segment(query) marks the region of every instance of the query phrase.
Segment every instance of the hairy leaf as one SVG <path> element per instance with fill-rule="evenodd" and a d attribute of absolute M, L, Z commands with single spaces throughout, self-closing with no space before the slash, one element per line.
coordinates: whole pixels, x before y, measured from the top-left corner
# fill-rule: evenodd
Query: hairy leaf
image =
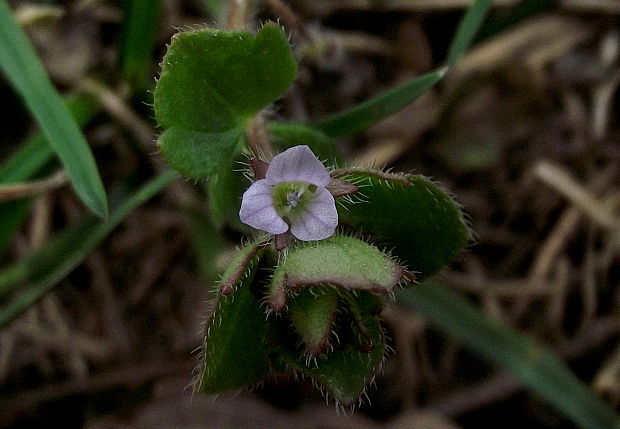
<path fill-rule="evenodd" d="M 179 33 L 175 35 L 163 60 L 161 76 L 157 84 L 154 97 L 156 118 L 162 127 L 169 128 L 175 126 L 205 132 L 221 132 L 240 125 L 282 94 L 294 80 L 296 73 L 296 63 L 285 33 L 275 23 L 268 23 L 254 36 L 247 32 L 206 29 Z"/>
<path fill-rule="evenodd" d="M 377 248 L 359 239 L 349 236 L 337 235 L 325 240 L 301 245 L 290 250 L 286 258 L 275 269 L 269 288 L 269 303 L 274 310 L 281 311 L 286 306 L 288 291 L 305 288 L 322 284 L 327 284 L 351 290 L 361 290 L 370 291 L 381 294 L 388 294 L 403 278 L 405 270 Z"/>
<path fill-rule="evenodd" d="M 359 186 L 360 191 L 352 197 L 358 201 L 339 207 L 340 221 L 374 236 L 383 244 L 393 246 L 393 253 L 411 270 L 423 277 L 433 274 L 453 259 L 456 254 L 471 240 L 471 233 L 464 220 L 460 208 L 449 195 L 434 183 L 422 176 L 410 176 L 389 174 L 370 170 L 354 169 L 342 172 L 340 177 Z"/>
<path fill-rule="evenodd" d="M 158 141 L 162 156 L 175 168 L 191 178 L 200 178 L 215 174 L 221 166 L 226 164 L 242 149 L 240 144 L 246 122 L 285 91 L 296 76 L 296 63 L 285 33 L 277 24 L 268 23 L 254 36 L 248 32 L 205 29 L 179 33 L 174 36 L 163 61 L 161 76 L 157 83 L 154 96 L 154 105 L 157 122 L 166 130 Z"/>
<path fill-rule="evenodd" d="M 295 329 L 299 334 L 303 340 L 306 353 L 310 356 L 317 356 L 321 354 L 326 350 L 333 327 L 338 304 L 338 293 L 336 289 L 329 287 L 319 287 L 315 288 L 301 290 L 298 295 L 290 299 L 289 304 L 289 311 L 291 320 Z"/>
<path fill-rule="evenodd" d="M 365 348 L 366 344 L 346 344 L 343 348 L 329 352 L 326 356 L 309 361 L 303 356 L 287 348 L 281 347 L 277 348 L 275 354 L 280 363 L 290 370 L 301 373 L 313 379 L 342 405 L 353 405 L 360 397 L 380 367 L 385 353 L 385 339 L 378 317 L 364 313 L 363 323 L 365 332 L 370 340 L 370 350 L 360 351 L 360 346 Z"/>
<path fill-rule="evenodd" d="M 259 242 L 255 242 L 242 249 L 231 262 L 222 277 L 222 284 L 214 309 L 205 327 L 205 339 L 200 374 L 194 385 L 195 390 L 205 393 L 216 394 L 247 387 L 263 379 L 268 370 L 268 348 L 265 340 L 267 325 L 265 319 L 265 314 L 251 288 L 262 254 Z"/>
<path fill-rule="evenodd" d="M 163 158 L 174 168 L 189 177 L 197 179 L 215 174 L 224 165 L 230 165 L 232 158 L 241 147 L 243 136 L 239 129 L 235 129 L 218 133 L 209 133 L 174 127 L 165 131 L 160 137 L 158 142 Z"/>

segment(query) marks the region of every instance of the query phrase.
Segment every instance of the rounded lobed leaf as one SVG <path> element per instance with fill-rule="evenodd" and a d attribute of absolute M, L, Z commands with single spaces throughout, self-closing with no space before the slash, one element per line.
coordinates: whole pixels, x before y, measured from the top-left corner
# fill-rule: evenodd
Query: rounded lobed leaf
<path fill-rule="evenodd" d="M 168 164 L 189 178 L 199 179 L 213 175 L 222 169 L 222 165 L 230 165 L 232 158 L 241 149 L 243 140 L 243 133 L 240 128 L 218 133 L 209 133 L 176 127 L 172 127 L 164 132 L 159 138 L 158 143 L 161 154 Z"/>
<path fill-rule="evenodd" d="M 162 63 L 162 72 L 154 91 L 154 108 L 157 121 L 165 130 L 158 143 L 163 157 L 170 165 L 187 176 L 198 179 L 221 172 L 222 166 L 228 166 L 232 158 L 241 152 L 245 123 L 262 109 L 284 93 L 296 76 L 296 63 L 286 35 L 280 27 L 273 23 L 268 23 L 254 36 L 248 32 L 205 29 L 179 33 L 174 36 Z"/>
<path fill-rule="evenodd" d="M 175 126 L 205 132 L 221 132 L 241 125 L 267 105 L 283 94 L 293 81 L 297 71 L 295 59 L 284 31 L 275 23 L 268 23 L 254 36 L 247 32 L 204 29 L 179 33 L 174 36 L 162 63 L 162 72 L 155 89 L 154 102 L 156 118 L 161 127 L 168 128 Z"/>

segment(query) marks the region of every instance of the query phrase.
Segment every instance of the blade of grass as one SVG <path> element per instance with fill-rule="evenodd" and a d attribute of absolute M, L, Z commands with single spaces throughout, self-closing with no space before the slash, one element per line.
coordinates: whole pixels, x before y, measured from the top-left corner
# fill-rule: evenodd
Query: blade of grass
<path fill-rule="evenodd" d="M 0 329 L 6 326 L 13 320 L 33 305 L 79 265 L 90 252 L 134 209 L 151 198 L 180 175 L 173 171 L 168 171 L 153 179 L 117 206 L 113 207 L 107 223 L 94 216 L 88 216 L 60 233 L 43 248 L 25 257 L 14 265 L 0 271 L 0 299 L 4 299 L 10 294 L 17 291 L 16 295 L 5 304 L 0 310 Z"/>
<path fill-rule="evenodd" d="M 34 175 L 52 158 L 54 154 L 53 150 L 45 136 L 39 133 L 27 140 L 25 144 L 9 159 L 0 166 L 0 183 L 12 183 L 24 181 L 29 179 Z M 82 95 L 72 95 L 64 98 L 65 104 L 70 113 L 80 127 L 84 126 L 91 121 L 100 110 L 99 106 L 92 98 Z"/>
<path fill-rule="evenodd" d="M 132 87 L 139 89 L 147 88 L 149 84 L 148 73 L 149 66 L 152 60 L 151 56 L 159 23 L 161 4 L 160 0 L 125 0 L 123 6 L 126 18 L 124 24 L 124 34 L 122 46 L 122 52 L 123 74 L 125 79 L 129 82 Z"/>
<path fill-rule="evenodd" d="M 590 389 L 574 376 L 561 360 L 528 337 L 513 331 L 488 317 L 455 293 L 435 282 L 429 281 L 397 293 L 397 302 L 420 312 L 431 323 L 447 334 L 460 340 L 469 348 L 484 358 L 511 372 L 525 385 L 537 393 L 576 424 L 584 429 L 614 429 L 620 422 L 612 409 L 599 399 Z"/>
<path fill-rule="evenodd" d="M 349 110 L 331 116 L 315 124 L 314 127 L 331 137 L 342 137 L 362 130 L 374 124 L 396 112 L 412 102 L 434 85 L 445 75 L 447 69 L 443 68 L 418 77 L 356 106 Z"/>
<path fill-rule="evenodd" d="M 313 126 L 331 137 L 342 137 L 363 130 L 396 112 L 412 102 L 442 79 L 449 67 L 454 66 L 468 48 L 480 27 L 492 4 L 492 0 L 474 0 L 459 24 L 457 31 L 449 50 L 446 66 L 437 70 L 411 80 L 378 96 L 360 104 L 347 111 L 333 115 L 317 123 Z"/>
<path fill-rule="evenodd" d="M 510 8 L 497 17 L 487 20 L 478 32 L 474 39 L 474 43 L 487 38 L 491 37 L 524 20 L 542 12 L 549 10 L 557 6 L 558 0 L 523 0 L 518 4 Z"/>
<path fill-rule="evenodd" d="M 12 16 L 11 10 L 5 0 L 0 0 L 0 65 L 8 80 L 23 97 L 29 109 L 36 118 L 44 133 L 63 164 L 76 192 L 82 200 L 95 214 L 104 217 L 108 214 L 107 197 L 91 151 L 82 134 L 47 75 L 31 44 Z"/>
<path fill-rule="evenodd" d="M 30 179 L 50 161 L 54 153 L 43 134 L 37 134 L 26 142 L 17 153 L 16 153 L 0 167 L 0 183 L 15 183 Z M 0 203 L 0 242 L 0 256 L 4 253 L 14 234 L 23 223 L 28 214 L 31 201 L 29 198 L 19 201 Z M 77 122 L 82 126 L 91 121 L 94 116 L 100 111 L 99 107 L 91 98 L 82 95 L 65 97 L 65 104 Z"/>
<path fill-rule="evenodd" d="M 0 229 L 0 256 L 2 256 L 6 250 L 15 232 L 23 223 L 29 211 L 31 200 L 29 199 L 23 199 L 23 200 L 0 203 L 0 225 L 3 225 Z"/>
<path fill-rule="evenodd" d="M 465 13 L 458 26 L 456 34 L 453 39 L 449 49 L 446 65 L 450 67 L 454 66 L 467 50 L 481 26 L 484 19 L 489 11 L 492 4 L 492 0 L 475 0 Z"/>

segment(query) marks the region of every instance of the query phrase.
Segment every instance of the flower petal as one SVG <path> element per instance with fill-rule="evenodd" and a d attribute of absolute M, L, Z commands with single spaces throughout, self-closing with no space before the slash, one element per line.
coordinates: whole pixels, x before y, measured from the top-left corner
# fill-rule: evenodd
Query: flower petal
<path fill-rule="evenodd" d="M 338 224 L 338 215 L 333 196 L 324 188 L 317 188 L 316 194 L 305 212 L 294 218 L 291 223 L 291 233 L 298 239 L 306 241 L 319 240 L 329 237 L 333 235 Z"/>
<path fill-rule="evenodd" d="M 257 229 L 263 230 L 271 234 L 280 234 L 288 231 L 288 226 L 284 220 L 279 217 L 273 205 L 272 191 L 270 186 L 264 178 L 252 184 L 243 194 L 241 206 L 239 214 L 241 222 Z"/>
<path fill-rule="evenodd" d="M 266 179 L 270 185 L 286 181 L 304 181 L 322 187 L 327 186 L 330 181 L 330 177 L 329 173 L 323 164 L 314 154 L 307 145 L 301 145 L 290 148 L 275 156 L 269 165 L 266 174 Z"/>

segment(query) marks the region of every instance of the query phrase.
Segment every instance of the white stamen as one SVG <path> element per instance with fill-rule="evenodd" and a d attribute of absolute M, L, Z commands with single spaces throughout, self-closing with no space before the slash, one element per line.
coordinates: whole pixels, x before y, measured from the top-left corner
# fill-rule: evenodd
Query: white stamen
<path fill-rule="evenodd" d="M 297 206 L 300 198 L 301 192 L 299 191 L 295 191 L 287 194 L 287 197 L 286 195 L 288 205 L 294 208 Z"/>

